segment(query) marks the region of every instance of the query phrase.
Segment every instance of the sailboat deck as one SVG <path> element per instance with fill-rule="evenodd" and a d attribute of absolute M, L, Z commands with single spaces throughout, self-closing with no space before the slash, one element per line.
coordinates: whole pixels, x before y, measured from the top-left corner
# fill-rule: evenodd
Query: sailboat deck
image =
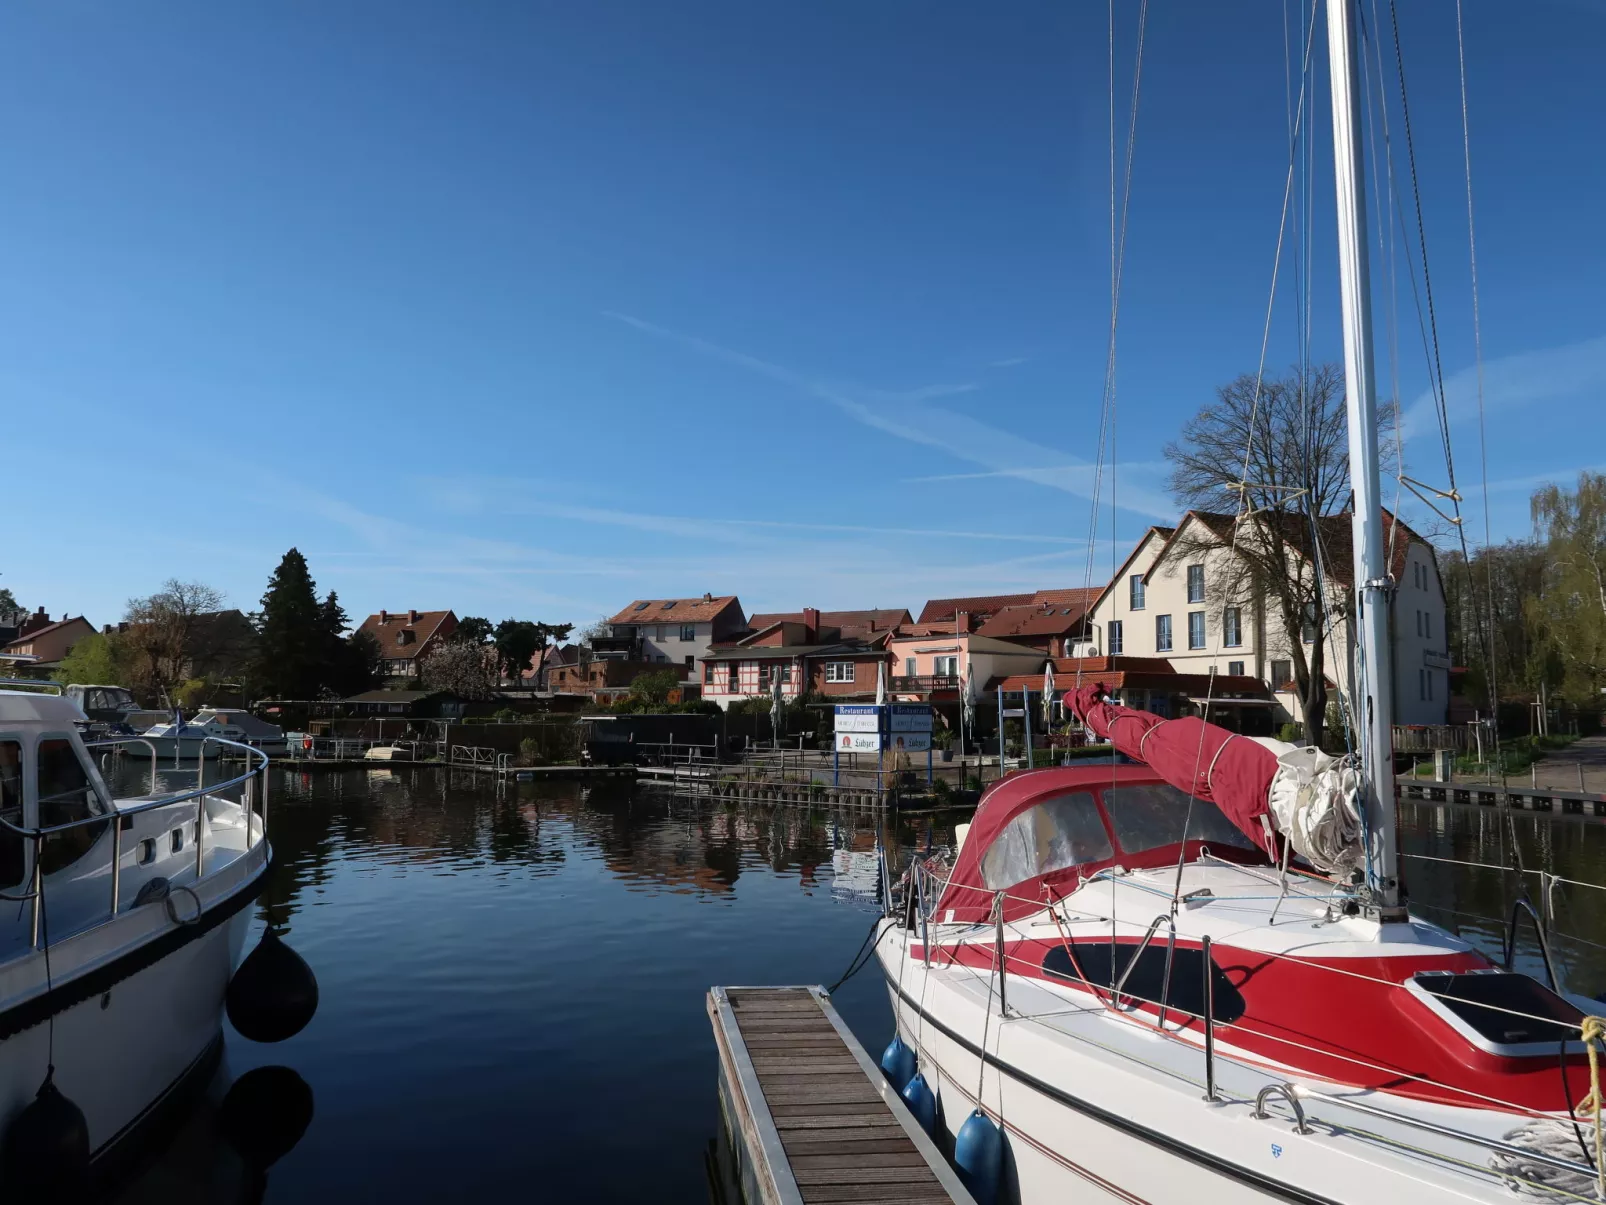
<path fill-rule="evenodd" d="M 745 1199 L 761 1203 L 910 1202 L 972 1202 L 957 1177 L 837 1014 L 824 990 L 817 987 L 714 987 L 706 1002 L 720 1054 L 720 1097 L 723 1116 Z"/>

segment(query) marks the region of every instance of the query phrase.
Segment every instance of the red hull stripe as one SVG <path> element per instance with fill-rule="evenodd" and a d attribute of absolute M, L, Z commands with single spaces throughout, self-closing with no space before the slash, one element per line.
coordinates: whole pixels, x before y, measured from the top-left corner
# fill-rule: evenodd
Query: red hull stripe
<path fill-rule="evenodd" d="M 1245 999 L 1245 1015 L 1232 1025 L 1217 1021 L 1215 1038 L 1249 1053 L 1257 1061 L 1291 1068 L 1316 1079 L 1454 1106 L 1493 1108 L 1515 1113 L 1561 1113 L 1569 1108 L 1555 1052 L 1547 1057 L 1512 1058 L 1479 1051 L 1401 985 L 1409 976 L 1428 971 L 1464 971 L 1487 968 L 1488 961 L 1474 953 L 1382 958 L 1322 959 L 1287 958 L 1212 943 L 1214 960 Z M 1086 991 L 1088 986 L 1042 970 L 1048 951 L 1062 947 L 1059 939 L 1005 943 L 1009 973 Z M 961 964 L 987 974 L 996 963 L 993 945 L 933 945 L 933 962 Z M 1587 1057 L 1569 1055 L 1569 1083 L 1583 1093 L 1587 1088 Z M 1126 1016 L 1152 1025 L 1158 1017 L 1158 1004 L 1144 1003 Z M 1166 1031 L 1195 1043 L 1202 1043 L 1199 1020 Z M 918 942 L 910 947 L 911 958 L 925 957 Z M 1107 1001 L 1108 989 L 1095 985 L 1094 996 Z M 1178 942 L 1177 949 L 1198 949 L 1197 943 Z M 1077 947 L 1101 944 L 1090 940 L 1076 942 Z"/>

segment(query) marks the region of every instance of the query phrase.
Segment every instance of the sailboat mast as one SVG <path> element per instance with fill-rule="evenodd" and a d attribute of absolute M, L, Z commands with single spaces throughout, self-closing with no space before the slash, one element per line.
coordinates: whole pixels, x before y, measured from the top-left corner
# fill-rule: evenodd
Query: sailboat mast
<path fill-rule="evenodd" d="M 1369 869 L 1384 919 L 1403 919 L 1398 879 L 1393 766 L 1393 669 L 1389 625 L 1390 585 L 1387 579 L 1382 513 L 1362 149 L 1357 16 L 1354 0 L 1328 0 L 1327 8 L 1347 412 L 1354 516 L 1352 525 L 1356 628 L 1351 691 L 1360 743 L 1363 799 L 1370 834 Z"/>

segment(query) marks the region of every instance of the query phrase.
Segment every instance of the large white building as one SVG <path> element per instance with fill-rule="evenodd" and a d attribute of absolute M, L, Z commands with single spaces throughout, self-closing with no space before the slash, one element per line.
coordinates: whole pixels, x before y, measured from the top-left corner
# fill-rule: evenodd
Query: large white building
<path fill-rule="evenodd" d="M 1093 637 L 1105 655 L 1165 658 L 1179 674 L 1211 674 L 1255 678 L 1267 684 L 1277 720 L 1303 720 L 1301 701 L 1294 683 L 1294 642 L 1309 650 L 1320 634 L 1314 622 L 1304 621 L 1291 632 L 1275 599 L 1253 590 L 1234 546 L 1234 516 L 1190 510 L 1175 527 L 1153 527 L 1146 532 L 1093 606 Z M 1384 512 L 1394 590 L 1391 617 L 1395 677 L 1394 722 L 1404 725 L 1445 724 L 1449 694 L 1445 597 L 1433 548 L 1407 525 Z M 1341 514 L 1321 521 L 1321 545 L 1329 623 L 1324 642 L 1324 673 L 1331 685 L 1347 692 L 1352 671 L 1349 614 L 1353 574 L 1349 517 Z M 1299 555 L 1292 569 L 1311 580 L 1315 571 L 1312 557 Z M 1170 706 L 1162 697 L 1125 701 L 1141 706 Z M 1247 524 L 1237 538 L 1254 538 Z"/>

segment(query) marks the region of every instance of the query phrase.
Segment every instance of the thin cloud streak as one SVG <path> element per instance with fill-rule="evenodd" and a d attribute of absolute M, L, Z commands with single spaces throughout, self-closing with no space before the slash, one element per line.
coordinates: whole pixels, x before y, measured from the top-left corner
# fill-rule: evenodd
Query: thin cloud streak
<path fill-rule="evenodd" d="M 910 443 L 943 451 L 955 458 L 1085 498 L 1093 497 L 1095 467 L 1058 453 L 1069 464 L 1048 469 L 1016 468 L 1039 460 L 1047 449 L 955 411 L 925 405 L 931 398 L 970 392 L 975 384 L 939 385 L 902 393 L 848 388 L 819 380 L 719 344 L 615 311 L 604 311 L 605 316 L 644 333 L 678 343 L 710 357 L 754 372 L 805 395 L 831 404 L 861 424 Z M 1120 508 L 1151 518 L 1174 518 L 1175 508 L 1166 497 L 1140 487 L 1123 490 L 1119 498 Z"/>

